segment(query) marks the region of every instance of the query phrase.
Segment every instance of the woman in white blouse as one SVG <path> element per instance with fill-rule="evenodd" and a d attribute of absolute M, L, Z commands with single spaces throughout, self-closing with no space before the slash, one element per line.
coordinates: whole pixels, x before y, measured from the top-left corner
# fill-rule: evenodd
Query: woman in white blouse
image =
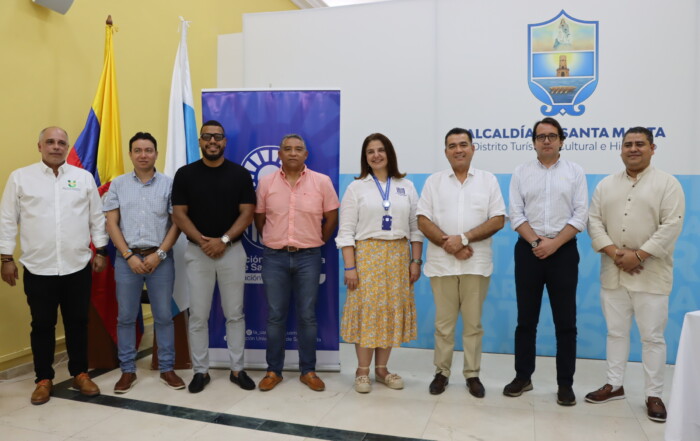
<path fill-rule="evenodd" d="M 413 284 L 420 276 L 420 271 L 423 236 L 417 228 L 416 209 L 418 195 L 413 184 L 399 172 L 394 147 L 387 137 L 379 133 L 373 133 L 364 140 L 361 155 L 361 174 L 347 188 L 340 207 L 340 223 L 336 244 L 342 251 L 344 262 L 344 281 L 348 289 L 341 325 L 341 335 L 346 342 L 355 344 L 358 363 L 354 387 L 357 392 L 366 393 L 371 391 L 369 367 L 375 357 L 375 380 L 393 389 L 403 389 L 403 381 L 400 375 L 389 373 L 387 366 L 392 347 L 416 338 L 416 315 L 413 290 Z"/>

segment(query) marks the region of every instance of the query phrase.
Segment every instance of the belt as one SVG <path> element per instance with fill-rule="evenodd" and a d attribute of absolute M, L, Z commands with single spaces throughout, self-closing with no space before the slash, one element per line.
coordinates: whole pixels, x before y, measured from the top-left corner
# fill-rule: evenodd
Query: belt
<path fill-rule="evenodd" d="M 134 254 L 142 256 L 147 256 L 156 252 L 158 248 L 159 247 L 151 247 L 149 248 L 131 248 L 131 250 Z"/>
<path fill-rule="evenodd" d="M 292 246 L 285 246 L 280 249 L 280 251 L 285 251 L 291 253 L 295 253 L 297 252 L 306 250 L 308 248 L 300 248 Z"/>

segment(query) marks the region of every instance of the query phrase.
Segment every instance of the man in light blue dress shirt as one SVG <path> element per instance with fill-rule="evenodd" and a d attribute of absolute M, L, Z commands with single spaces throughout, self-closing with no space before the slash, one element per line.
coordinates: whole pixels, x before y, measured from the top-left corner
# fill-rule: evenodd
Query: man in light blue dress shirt
<path fill-rule="evenodd" d="M 184 389 L 185 383 L 174 371 L 174 328 L 172 318 L 172 299 L 174 279 L 174 266 L 171 249 L 181 231 L 171 221 L 172 206 L 171 201 L 172 179 L 156 171 L 154 166 L 158 155 L 156 139 L 149 133 L 138 132 L 129 141 L 129 155 L 134 167 L 134 171 L 118 177 L 112 183 L 104 201 L 107 230 L 118 252 L 115 263 L 115 273 L 118 307 L 118 354 L 122 375 L 114 388 L 114 393 L 121 394 L 128 392 L 136 382 L 136 321 L 140 308 L 142 288 L 146 284 L 154 319 L 161 382 L 173 389 Z"/>
<path fill-rule="evenodd" d="M 575 236 L 586 228 L 588 208 L 588 193 L 585 175 L 582 167 L 559 157 L 565 136 L 560 124 L 554 118 L 545 118 L 535 124 L 532 135 L 537 158 L 517 167 L 512 176 L 510 187 L 509 214 L 512 228 L 520 235 L 514 249 L 516 294 L 518 313 L 518 322 L 515 333 L 515 379 L 504 388 L 504 395 L 514 397 L 533 389 L 531 377 L 535 369 L 537 324 L 539 320 L 543 291 L 546 286 L 551 306 L 557 343 L 556 363 L 558 388 L 557 403 L 563 406 L 575 405 L 576 401 L 572 386 L 576 356 L 576 293 L 579 257 Z"/>

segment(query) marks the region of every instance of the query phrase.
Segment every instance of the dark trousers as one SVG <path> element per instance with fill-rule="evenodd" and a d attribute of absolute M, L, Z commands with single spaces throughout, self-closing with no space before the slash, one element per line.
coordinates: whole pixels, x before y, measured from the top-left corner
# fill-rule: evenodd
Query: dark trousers
<path fill-rule="evenodd" d="M 68 366 L 70 375 L 74 376 L 87 371 L 87 328 L 91 289 L 91 269 L 89 263 L 84 269 L 72 274 L 60 276 L 43 276 L 33 274 L 25 268 L 23 274 L 24 288 L 32 318 L 30 339 L 37 382 L 41 380 L 54 378 L 53 364 L 55 348 L 55 328 L 57 321 L 57 311 L 60 306 L 64 326 L 66 346 L 69 359 Z"/>
<path fill-rule="evenodd" d="M 546 259 L 541 260 L 533 254 L 531 245 L 521 238 L 516 243 L 514 251 L 516 292 L 518 313 L 518 322 L 515 333 L 515 363 L 516 377 L 528 381 L 535 370 L 536 348 L 536 336 L 544 287 L 547 287 L 555 329 L 557 345 L 556 362 L 558 386 L 573 386 L 573 376 L 575 371 L 576 349 L 576 293 L 579 257 L 575 239 L 571 240 Z"/>

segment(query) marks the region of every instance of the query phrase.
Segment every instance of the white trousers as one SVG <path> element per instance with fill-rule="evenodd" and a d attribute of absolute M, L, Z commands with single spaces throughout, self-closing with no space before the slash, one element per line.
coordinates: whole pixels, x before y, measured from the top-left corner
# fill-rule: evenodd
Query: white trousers
<path fill-rule="evenodd" d="M 640 333 L 642 345 L 642 358 L 645 380 L 645 390 L 646 396 L 662 397 L 666 358 L 666 347 L 664 332 L 668 317 L 668 295 L 662 295 L 643 292 L 629 291 L 625 288 L 621 287 L 615 289 L 601 289 L 601 302 L 608 329 L 607 340 L 607 361 L 608 365 L 607 382 L 613 386 L 622 386 L 624 382 L 624 374 L 630 351 L 630 332 L 633 315 Z"/>

